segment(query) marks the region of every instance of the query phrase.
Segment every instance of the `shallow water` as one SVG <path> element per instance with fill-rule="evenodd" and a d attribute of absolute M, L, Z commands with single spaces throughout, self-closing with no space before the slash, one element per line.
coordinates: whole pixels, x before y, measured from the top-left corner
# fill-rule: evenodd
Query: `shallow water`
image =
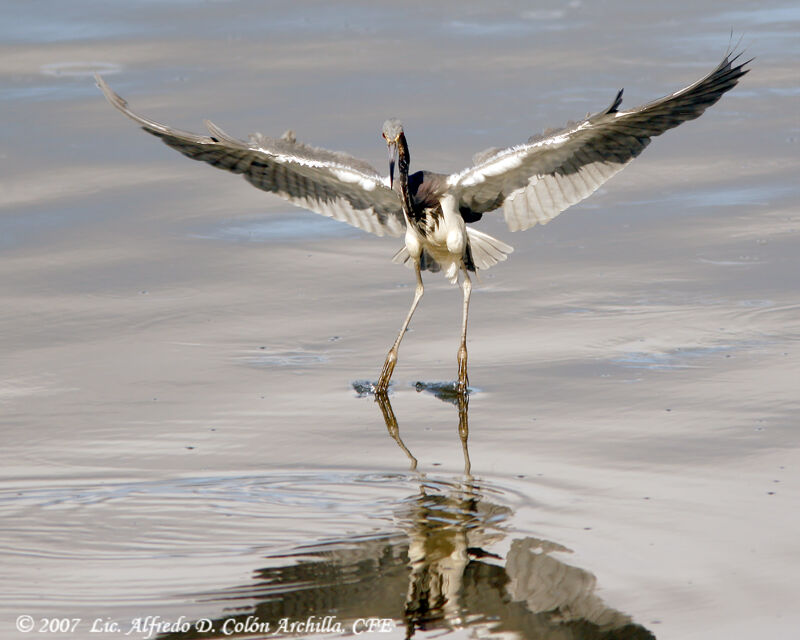
<path fill-rule="evenodd" d="M 262 637 L 294 635 L 319 637 L 364 630 L 363 619 L 385 620 L 385 637 L 676 638 L 795 638 L 797 627 L 800 490 L 798 411 L 800 227 L 798 196 L 800 14 L 791 2 L 647 5 L 607 2 L 379 5 L 374 3 L 138 2 L 112 4 L 81 0 L 67 4 L 11 2 L 0 25 L 0 296 L 0 443 L 0 637 Z M 143 114 L 197 132 L 207 117 L 232 134 L 296 132 L 303 141 L 350 152 L 383 169 L 386 159 L 378 128 L 387 116 L 403 117 L 416 168 L 458 170 L 481 148 L 510 144 L 606 105 L 620 86 L 630 107 L 683 87 L 716 65 L 729 43 L 731 28 L 756 61 L 740 85 L 701 118 L 666 134 L 602 190 L 545 227 L 511 235 L 497 215 L 480 227 L 516 247 L 511 260 L 483 274 L 470 305 L 470 406 L 448 393 L 455 372 L 461 294 L 437 275 L 426 275 L 426 294 L 404 341 L 388 406 L 359 391 L 375 377 L 413 294 L 413 275 L 389 261 L 399 241 L 373 237 L 287 205 L 232 176 L 181 158 L 110 108 L 90 79 L 96 69 Z M 153 629 L 149 618 L 190 630 Z"/>

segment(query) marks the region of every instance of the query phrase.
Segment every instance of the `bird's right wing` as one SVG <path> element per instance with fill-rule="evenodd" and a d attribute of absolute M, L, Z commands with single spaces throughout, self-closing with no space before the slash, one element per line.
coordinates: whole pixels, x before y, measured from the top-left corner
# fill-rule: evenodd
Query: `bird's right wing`
<path fill-rule="evenodd" d="M 512 231 L 528 229 L 538 223 L 544 224 L 569 207 L 587 197 L 641 153 L 653 137 L 684 122 L 698 117 L 727 91 L 731 89 L 748 70 L 743 68 L 749 61 L 733 66 L 739 56 L 728 54 L 716 68 L 703 78 L 683 89 L 653 102 L 631 110 L 618 110 L 622 100 L 622 90 L 608 108 L 562 130 L 531 138 L 527 143 L 500 150 L 490 150 L 476 157 L 474 166 L 448 177 L 448 185 L 462 211 L 480 214 L 503 206 L 506 223 Z"/>
<path fill-rule="evenodd" d="M 278 139 L 256 134 L 244 141 L 231 137 L 207 120 L 210 137 L 174 129 L 140 116 L 129 109 L 126 101 L 117 95 L 97 73 L 95 80 L 109 102 L 120 111 L 141 125 L 144 130 L 162 139 L 164 143 L 190 158 L 208 163 L 216 167 L 240 174 L 255 187 L 278 195 L 296 205 L 378 235 L 402 236 L 405 229 L 400 195 L 388 186 L 386 179 L 367 163 L 345 154 L 317 148 L 298 142 L 291 135 Z"/>

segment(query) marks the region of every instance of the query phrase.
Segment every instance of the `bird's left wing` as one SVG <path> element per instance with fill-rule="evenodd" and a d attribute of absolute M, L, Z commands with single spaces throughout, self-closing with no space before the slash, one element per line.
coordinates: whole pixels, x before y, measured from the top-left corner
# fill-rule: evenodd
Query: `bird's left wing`
<path fill-rule="evenodd" d="M 448 185 L 462 211 L 484 213 L 503 206 L 506 223 L 511 231 L 525 230 L 539 223 L 544 224 L 569 207 L 587 197 L 637 156 L 649 143 L 651 138 L 684 122 L 698 117 L 727 91 L 734 87 L 747 70 L 743 68 L 749 61 L 733 66 L 739 55 L 728 54 L 712 72 L 686 88 L 638 108 L 625 111 L 618 110 L 622 100 L 621 90 L 608 108 L 560 130 L 529 139 L 527 143 L 497 151 L 485 152 L 476 158 L 474 166 L 448 177 Z"/>
<path fill-rule="evenodd" d="M 257 188 L 274 193 L 296 205 L 349 224 L 380 236 L 386 235 L 401 236 L 405 230 L 400 196 L 388 186 L 387 181 L 367 163 L 348 155 L 317 148 L 295 141 L 292 134 L 278 139 L 256 134 L 244 141 L 231 137 L 207 120 L 210 137 L 175 129 L 140 116 L 129 109 L 126 101 L 115 93 L 99 75 L 95 75 L 96 82 L 112 105 L 142 126 L 144 130 L 162 139 L 164 143 L 190 158 L 239 174 Z"/>

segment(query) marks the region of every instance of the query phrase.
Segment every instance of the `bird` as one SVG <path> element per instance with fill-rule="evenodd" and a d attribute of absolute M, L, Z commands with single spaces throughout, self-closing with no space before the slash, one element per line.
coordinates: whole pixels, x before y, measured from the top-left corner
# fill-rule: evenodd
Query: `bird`
<path fill-rule="evenodd" d="M 473 274 L 506 260 L 514 249 L 504 242 L 470 226 L 492 211 L 502 209 L 507 228 L 514 233 L 548 222 L 573 205 L 585 199 L 640 154 L 655 136 L 697 117 L 734 87 L 750 69 L 745 67 L 754 59 L 739 62 L 743 53 L 732 48 L 711 72 L 684 88 L 634 109 L 621 109 L 623 90 L 619 90 L 608 107 L 584 118 L 530 137 L 526 142 L 504 148 L 491 148 L 474 155 L 472 166 L 450 175 L 423 170 L 409 173 L 410 154 L 402 122 L 395 118 L 386 120 L 381 131 L 389 152 L 389 176 L 380 175 L 370 164 L 344 153 L 318 148 L 298 141 L 291 129 L 277 139 L 257 133 L 244 140 L 230 136 L 208 120 L 204 121 L 210 135 L 201 135 L 169 127 L 132 112 L 126 101 L 113 91 L 98 73 L 95 80 L 110 104 L 182 155 L 240 175 L 255 187 L 275 194 L 296 205 L 380 236 L 404 236 L 404 244 L 391 260 L 414 269 L 416 284 L 413 301 L 399 333 L 385 359 L 378 381 L 371 386 L 374 395 L 386 394 L 397 361 L 399 347 L 424 292 L 421 271 L 443 271 L 446 278 L 463 289 L 463 308 L 455 392 L 468 394 L 466 334 Z"/>

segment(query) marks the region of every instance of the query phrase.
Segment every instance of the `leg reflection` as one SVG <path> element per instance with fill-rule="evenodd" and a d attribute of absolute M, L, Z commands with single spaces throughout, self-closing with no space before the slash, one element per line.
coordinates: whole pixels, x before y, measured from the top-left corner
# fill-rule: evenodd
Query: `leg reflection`
<path fill-rule="evenodd" d="M 384 392 L 375 392 L 375 399 L 381 410 L 388 433 L 409 459 L 411 463 L 410 470 L 416 470 L 418 462 L 416 458 L 405 445 L 400 435 L 399 426 L 388 395 Z M 464 473 L 467 480 L 471 479 L 471 465 L 468 447 L 469 428 L 468 423 L 468 410 L 469 398 L 466 393 L 458 393 L 457 397 L 458 417 L 458 432 L 461 440 L 464 463 Z"/>
<path fill-rule="evenodd" d="M 459 423 L 458 430 L 462 445 L 464 461 L 464 473 L 467 479 L 471 479 L 471 465 L 468 448 L 468 438 L 469 434 L 468 417 L 468 409 L 469 397 L 465 392 L 458 395 L 458 403 Z"/>
<path fill-rule="evenodd" d="M 417 466 L 417 460 L 405 445 L 400 436 L 399 429 L 388 395 L 384 392 L 376 392 L 375 398 L 381 409 L 387 429 L 388 433 L 407 456 L 411 462 L 410 470 L 416 470 Z"/>

